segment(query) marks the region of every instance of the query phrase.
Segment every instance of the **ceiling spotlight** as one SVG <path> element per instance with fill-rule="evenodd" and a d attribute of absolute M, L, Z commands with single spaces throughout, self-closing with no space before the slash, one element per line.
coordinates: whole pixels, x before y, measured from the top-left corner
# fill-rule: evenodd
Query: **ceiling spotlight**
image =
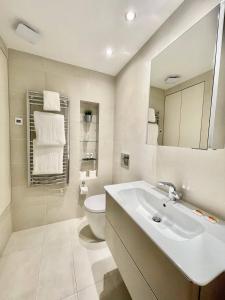
<path fill-rule="evenodd" d="M 127 22 L 131 22 L 134 21 L 135 17 L 136 19 L 136 13 L 133 11 L 132 10 L 128 11 L 125 15 L 125 18 Z"/>
<path fill-rule="evenodd" d="M 106 50 L 106 55 L 107 57 L 111 57 L 113 53 L 113 51 L 111 47 L 108 47 Z"/>

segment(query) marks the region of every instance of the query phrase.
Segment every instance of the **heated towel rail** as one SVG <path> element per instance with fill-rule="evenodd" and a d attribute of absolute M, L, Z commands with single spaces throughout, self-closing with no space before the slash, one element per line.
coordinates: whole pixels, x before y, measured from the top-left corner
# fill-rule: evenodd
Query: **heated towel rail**
<path fill-rule="evenodd" d="M 34 111 L 43 111 L 43 92 L 37 92 L 28 90 L 27 93 L 27 146 L 28 168 L 28 186 L 37 186 L 41 185 L 50 186 L 56 186 L 60 189 L 61 187 L 65 187 L 69 182 L 69 98 L 60 95 L 60 101 L 61 111 L 56 113 L 64 114 L 65 129 L 66 143 L 64 147 L 63 162 L 63 174 L 53 174 L 37 175 L 33 175 L 33 141 L 36 137 L 34 122 L 34 117 L 33 115 Z"/>

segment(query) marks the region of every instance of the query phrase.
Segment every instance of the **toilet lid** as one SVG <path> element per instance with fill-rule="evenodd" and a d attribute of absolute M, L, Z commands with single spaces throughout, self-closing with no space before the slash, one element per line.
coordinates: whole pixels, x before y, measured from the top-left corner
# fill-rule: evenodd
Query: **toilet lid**
<path fill-rule="evenodd" d="M 95 212 L 100 213 L 105 212 L 106 204 L 106 199 L 105 194 L 99 194 L 101 195 L 96 195 L 89 197 L 84 201 L 84 205 L 87 210 L 91 212 Z"/>

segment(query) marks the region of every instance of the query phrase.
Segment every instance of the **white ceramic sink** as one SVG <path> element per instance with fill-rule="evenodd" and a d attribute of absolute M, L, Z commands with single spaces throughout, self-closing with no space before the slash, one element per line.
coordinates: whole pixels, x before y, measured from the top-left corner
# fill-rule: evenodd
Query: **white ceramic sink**
<path fill-rule="evenodd" d="M 198 216 L 192 211 L 196 208 L 182 201 L 170 202 L 167 194 L 158 190 L 153 186 L 143 181 L 133 182 L 106 186 L 105 190 L 130 217 L 146 234 L 146 238 L 150 238 L 177 266 L 191 281 L 201 286 L 206 285 L 222 273 L 225 272 L 225 222 L 220 220 L 214 224 L 209 222 L 205 216 Z M 157 222 L 153 221 L 153 217 L 159 217 L 162 222 Z M 165 208 L 163 204 L 167 204 Z"/>
<path fill-rule="evenodd" d="M 144 218 L 153 226 L 168 238 L 180 240 L 193 238 L 200 234 L 204 231 L 204 227 L 198 222 L 183 212 L 178 210 L 176 206 L 172 205 L 175 204 L 166 198 L 158 198 L 150 192 L 140 188 L 131 188 L 129 189 L 122 190 L 118 192 L 118 193 L 124 206 L 128 210 L 135 210 L 138 214 Z"/>

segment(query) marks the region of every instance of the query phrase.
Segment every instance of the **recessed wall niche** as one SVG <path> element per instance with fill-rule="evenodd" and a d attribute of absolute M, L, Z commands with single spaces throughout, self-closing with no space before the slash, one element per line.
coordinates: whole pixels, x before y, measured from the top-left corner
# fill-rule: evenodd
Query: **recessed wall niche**
<path fill-rule="evenodd" d="M 97 103 L 85 101 L 81 101 L 80 104 L 80 179 L 82 180 L 93 179 L 97 177 L 98 169 L 98 147 L 99 125 L 99 104 Z"/>

